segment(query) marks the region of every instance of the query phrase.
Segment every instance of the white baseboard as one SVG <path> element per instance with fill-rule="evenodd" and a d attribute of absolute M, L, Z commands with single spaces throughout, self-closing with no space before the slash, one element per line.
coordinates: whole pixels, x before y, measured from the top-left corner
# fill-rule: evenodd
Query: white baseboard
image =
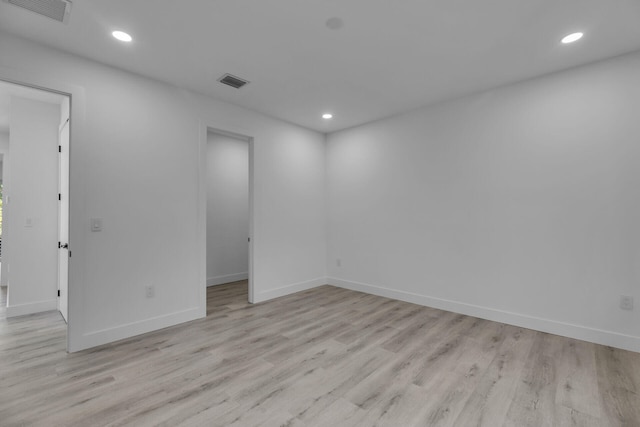
<path fill-rule="evenodd" d="M 243 273 L 238 273 L 225 275 L 215 276 L 207 278 L 207 287 L 212 286 L 243 280 L 248 280 L 248 272 L 241 272 Z"/>
<path fill-rule="evenodd" d="M 329 277 L 326 282 L 330 285 L 421 305 L 480 318 L 562 336 L 632 351 L 640 352 L 640 337 L 629 335 L 546 319 L 480 306 L 396 290 L 337 278 Z"/>
<path fill-rule="evenodd" d="M 42 301 L 31 303 L 9 306 L 6 307 L 6 316 L 7 318 L 20 316 L 38 313 L 48 311 L 57 310 L 57 299 L 52 300 Z"/>
<path fill-rule="evenodd" d="M 327 285 L 327 280 L 325 276 L 317 279 L 297 283 L 258 293 L 254 297 L 254 303 L 262 302 L 283 296 L 302 291 L 320 286 Z"/>
<path fill-rule="evenodd" d="M 113 342 L 123 339 L 150 332 L 201 318 L 206 316 L 200 307 L 196 307 L 182 311 L 144 320 L 97 331 L 87 333 L 82 335 L 82 339 L 80 343 L 75 342 L 68 352 L 74 352 Z"/>

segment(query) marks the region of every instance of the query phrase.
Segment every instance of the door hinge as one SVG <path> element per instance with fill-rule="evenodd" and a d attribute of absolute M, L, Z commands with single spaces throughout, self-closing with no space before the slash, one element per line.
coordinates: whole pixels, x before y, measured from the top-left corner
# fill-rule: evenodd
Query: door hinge
<path fill-rule="evenodd" d="M 58 200 L 61 201 L 61 195 L 59 192 L 58 196 Z"/>
<path fill-rule="evenodd" d="M 251 240 L 249 236 L 248 241 L 249 243 Z"/>
<path fill-rule="evenodd" d="M 68 251 L 69 253 L 69 258 L 71 258 L 72 254 L 70 250 Z"/>
<path fill-rule="evenodd" d="M 58 148 L 59 148 L 59 153 L 63 152 L 62 151 L 62 148 L 60 144 Z"/>
<path fill-rule="evenodd" d="M 60 291 L 58 288 L 57 295 L 59 298 L 61 296 Z"/>
<path fill-rule="evenodd" d="M 61 243 L 59 240 L 58 245 L 59 250 L 61 247 Z"/>

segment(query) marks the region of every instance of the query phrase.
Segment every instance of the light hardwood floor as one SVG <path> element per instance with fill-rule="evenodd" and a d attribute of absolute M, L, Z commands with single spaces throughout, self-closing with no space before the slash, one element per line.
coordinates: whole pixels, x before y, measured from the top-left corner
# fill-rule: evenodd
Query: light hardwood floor
<path fill-rule="evenodd" d="M 75 354 L 65 354 L 65 325 L 55 312 L 0 321 L 0 426 L 33 425 L 51 426 L 156 425 L 253 426 L 564 426 L 640 426 L 640 354 L 629 352 L 351 291 L 325 286 L 256 305 L 246 304 L 246 281 L 208 288 L 208 318 Z"/>

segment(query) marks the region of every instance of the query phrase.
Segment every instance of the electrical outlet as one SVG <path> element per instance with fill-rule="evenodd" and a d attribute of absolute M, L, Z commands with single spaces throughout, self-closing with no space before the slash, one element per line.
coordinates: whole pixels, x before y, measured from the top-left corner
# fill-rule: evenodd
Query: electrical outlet
<path fill-rule="evenodd" d="M 154 297 L 155 293 L 155 290 L 153 285 L 146 285 L 145 288 L 146 297 L 149 298 L 150 298 Z"/>
<path fill-rule="evenodd" d="M 341 259 L 337 258 L 339 259 L 336 259 L 336 265 L 337 267 L 341 267 L 342 266 L 342 262 Z"/>
<path fill-rule="evenodd" d="M 624 310 L 633 310 L 634 303 L 633 298 L 634 297 L 628 296 L 621 296 L 620 299 L 620 308 Z"/>

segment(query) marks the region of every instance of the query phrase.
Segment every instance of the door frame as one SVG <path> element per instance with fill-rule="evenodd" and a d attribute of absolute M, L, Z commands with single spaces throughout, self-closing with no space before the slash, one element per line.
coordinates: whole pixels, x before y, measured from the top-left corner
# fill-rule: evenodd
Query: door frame
<path fill-rule="evenodd" d="M 81 235 L 82 225 L 76 218 L 82 216 L 79 207 L 74 206 L 74 200 L 82 200 L 74 198 L 74 194 L 79 193 L 78 182 L 74 177 L 78 172 L 73 159 L 73 153 L 74 141 L 82 135 L 85 122 L 85 91 L 83 87 L 78 86 L 52 79 L 43 72 L 20 70 L 0 66 L 0 80 L 4 82 L 53 93 L 69 97 L 69 116 L 70 120 L 69 137 L 69 214 L 68 222 L 69 238 L 69 249 L 75 244 L 75 249 L 81 249 L 82 241 L 75 237 Z M 84 270 L 82 262 L 72 262 L 70 258 L 67 283 L 68 295 L 68 309 L 66 347 L 68 352 L 76 351 L 82 347 L 83 334 L 81 317 L 84 294 L 84 289 L 78 284 L 83 283 Z"/>
<path fill-rule="evenodd" d="M 206 159 L 208 136 L 209 132 L 220 134 L 248 141 L 249 147 L 248 171 L 249 175 L 248 179 L 249 185 L 248 193 L 249 197 L 249 219 L 248 246 L 249 250 L 248 269 L 248 302 L 253 304 L 255 300 L 254 261 L 254 232 L 255 228 L 254 203 L 254 190 L 255 186 L 254 161 L 255 132 L 250 130 L 216 123 L 209 121 L 201 121 L 200 126 L 200 141 L 198 153 L 199 160 L 198 175 L 198 210 L 197 231 L 199 238 L 198 246 L 199 260 L 199 277 L 201 294 L 198 299 L 202 302 L 202 314 L 206 317 L 206 258 L 207 254 L 206 245 L 207 193 L 207 168 Z"/>

